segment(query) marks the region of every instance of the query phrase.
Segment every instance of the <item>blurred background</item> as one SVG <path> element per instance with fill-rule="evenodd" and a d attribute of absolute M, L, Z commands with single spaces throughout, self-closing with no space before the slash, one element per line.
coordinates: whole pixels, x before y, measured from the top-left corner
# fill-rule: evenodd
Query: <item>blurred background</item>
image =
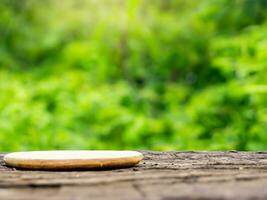
<path fill-rule="evenodd" d="M 0 0 L 0 151 L 51 149 L 140 149 L 163 150 L 267 150 L 267 0 L 102 0 L 41 0 Z"/>

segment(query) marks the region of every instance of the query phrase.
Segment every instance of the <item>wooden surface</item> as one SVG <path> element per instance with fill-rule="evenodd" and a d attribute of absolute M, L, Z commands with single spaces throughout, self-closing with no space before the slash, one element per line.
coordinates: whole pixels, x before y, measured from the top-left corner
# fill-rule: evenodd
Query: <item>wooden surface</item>
<path fill-rule="evenodd" d="M 267 152 L 248 153 L 232 152 L 218 152 L 214 153 L 200 152 L 144 152 L 145 158 L 139 165 L 133 168 L 102 171 L 73 171 L 69 172 L 43 171 L 26 171 L 7 168 L 2 161 L 3 154 L 0 154 L 0 200 L 42 200 L 47 199 L 52 200 L 57 199 L 76 200 L 99 199 L 125 199 L 130 200 L 147 199 L 178 200 L 201 199 L 213 199 L 217 200 L 226 199 L 267 199 Z"/>

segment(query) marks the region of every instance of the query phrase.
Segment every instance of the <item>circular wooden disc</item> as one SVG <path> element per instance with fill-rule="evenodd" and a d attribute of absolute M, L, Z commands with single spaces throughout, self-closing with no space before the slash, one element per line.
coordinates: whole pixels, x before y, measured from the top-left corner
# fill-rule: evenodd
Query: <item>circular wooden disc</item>
<path fill-rule="evenodd" d="M 58 170 L 79 169 L 92 169 L 111 168 L 130 167 L 135 165 L 139 163 L 143 159 L 143 155 L 136 151 L 34 151 L 30 152 L 21 152 L 11 153 L 4 156 L 4 160 L 7 165 L 12 167 L 28 169 Z"/>

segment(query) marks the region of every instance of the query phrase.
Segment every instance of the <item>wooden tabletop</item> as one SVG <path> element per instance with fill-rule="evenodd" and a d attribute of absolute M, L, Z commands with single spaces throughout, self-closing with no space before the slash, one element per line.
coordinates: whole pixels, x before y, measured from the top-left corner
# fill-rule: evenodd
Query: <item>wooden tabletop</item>
<path fill-rule="evenodd" d="M 62 200 L 112 199 L 123 199 L 132 200 L 145 199 L 162 200 L 217 199 L 267 199 L 267 152 L 261 152 L 249 153 L 230 151 L 232 152 L 160 152 L 142 151 L 146 158 L 137 166 L 133 168 L 111 170 L 93 171 L 34 171 L 18 170 L 6 167 L 3 162 L 2 158 L 4 154 L 0 154 L 0 200 L 53 200 L 57 199 Z"/>

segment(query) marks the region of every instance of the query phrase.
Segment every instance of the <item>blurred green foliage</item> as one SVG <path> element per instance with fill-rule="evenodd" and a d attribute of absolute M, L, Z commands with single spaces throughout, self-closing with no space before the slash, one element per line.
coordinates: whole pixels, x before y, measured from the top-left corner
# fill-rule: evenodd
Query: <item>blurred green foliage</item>
<path fill-rule="evenodd" d="M 0 11 L 0 151 L 7 151 L 37 149 L 134 149 L 179 150 L 199 149 L 214 150 L 267 150 L 267 0 L 107 0 L 103 1 L 93 0 L 66 0 L 62 1 L 46 0 L 39 1 L 31 0 L 1 0 Z"/>

